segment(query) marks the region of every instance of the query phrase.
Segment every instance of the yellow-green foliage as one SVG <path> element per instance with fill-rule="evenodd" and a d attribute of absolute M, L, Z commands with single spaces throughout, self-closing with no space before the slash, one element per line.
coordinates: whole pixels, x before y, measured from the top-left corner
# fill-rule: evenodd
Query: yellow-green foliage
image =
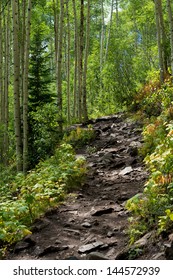
<path fill-rule="evenodd" d="M 84 158 L 80 158 L 76 159 L 73 149 L 69 144 L 62 144 L 56 151 L 55 155 L 43 162 L 40 162 L 36 168 L 30 172 L 26 177 L 21 173 L 18 174 L 13 182 L 9 186 L 0 186 L 0 240 L 8 243 L 12 243 L 20 239 L 25 235 L 29 233 L 29 226 L 33 221 L 51 207 L 56 206 L 58 202 L 62 200 L 67 192 L 78 186 L 82 183 L 86 171 Z"/>
<path fill-rule="evenodd" d="M 78 148 L 84 145 L 89 143 L 90 141 L 94 139 L 95 135 L 94 131 L 91 125 L 87 125 L 89 126 L 86 128 L 82 128 L 78 126 L 77 128 L 73 130 L 69 133 L 66 133 L 64 136 L 63 141 L 72 145 L 73 147 Z"/>
<path fill-rule="evenodd" d="M 129 232 L 131 243 L 133 243 L 140 235 L 153 228 L 158 229 L 158 233 L 168 230 L 171 227 L 173 227 L 173 108 L 171 93 L 173 97 L 173 88 L 171 84 L 167 84 L 165 83 L 159 91 L 162 90 L 163 97 L 162 98 L 162 110 L 161 114 L 146 126 L 143 132 L 144 144 L 142 148 L 142 152 L 145 157 L 144 161 L 149 170 L 150 174 L 148 181 L 146 182 L 143 194 L 137 197 L 136 196 L 128 201 L 126 206 L 131 213 Z"/>

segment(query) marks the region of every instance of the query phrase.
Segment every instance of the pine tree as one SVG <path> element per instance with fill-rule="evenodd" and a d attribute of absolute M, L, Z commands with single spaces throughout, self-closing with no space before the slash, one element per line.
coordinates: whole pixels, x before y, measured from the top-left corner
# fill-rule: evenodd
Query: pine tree
<path fill-rule="evenodd" d="M 35 129 L 40 125 L 39 120 L 35 115 L 40 109 L 44 107 L 45 104 L 53 102 L 52 101 L 53 96 L 50 87 L 52 82 L 51 71 L 49 62 L 50 56 L 47 45 L 47 41 L 44 37 L 44 32 L 38 27 L 36 30 L 31 43 L 30 67 L 29 70 L 29 145 L 30 163 L 30 167 L 33 167 L 41 159 L 44 152 L 44 146 L 42 147 L 40 143 L 42 136 L 39 129 Z"/>
<path fill-rule="evenodd" d="M 43 40 L 43 31 L 38 28 L 35 33 L 33 37 L 31 48 L 30 66 L 29 73 L 29 103 L 30 111 L 35 111 L 37 107 L 43 105 L 44 103 L 51 102 L 52 100 L 51 94 L 50 85 L 52 81 L 51 72 L 49 67 L 49 63 L 50 55 L 47 50 L 47 44 L 46 40 Z"/>

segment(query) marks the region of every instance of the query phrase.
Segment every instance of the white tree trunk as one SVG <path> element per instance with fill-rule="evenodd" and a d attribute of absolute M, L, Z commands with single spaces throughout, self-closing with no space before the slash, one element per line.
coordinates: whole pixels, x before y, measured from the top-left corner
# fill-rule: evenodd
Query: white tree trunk
<path fill-rule="evenodd" d="M 167 0 L 167 6 L 168 16 L 169 22 L 170 34 L 170 38 L 171 54 L 171 74 L 173 78 L 173 18 L 171 6 L 171 1 L 169 0 Z"/>
<path fill-rule="evenodd" d="M 108 34 L 107 39 L 106 46 L 105 57 L 104 61 L 105 63 L 107 58 L 109 45 L 111 32 L 112 22 L 113 13 L 114 5 L 114 0 L 112 0 L 111 5 L 110 17 L 109 26 Z"/>
<path fill-rule="evenodd" d="M 26 173 L 28 169 L 28 80 L 29 64 L 29 60 L 30 40 L 30 36 L 31 16 L 31 8 L 32 10 L 31 0 L 28 0 L 27 16 L 25 28 L 26 28 L 26 34 L 24 52 L 24 64 L 23 83 L 23 169 L 24 173 Z"/>
<path fill-rule="evenodd" d="M 87 74 L 88 58 L 90 38 L 90 0 L 88 0 L 87 12 L 86 27 L 86 37 L 85 50 L 84 65 L 83 82 L 83 116 L 85 123 L 88 119 L 87 108 Z"/>
<path fill-rule="evenodd" d="M 154 0 L 155 6 L 155 13 L 156 21 L 157 37 L 158 50 L 159 58 L 160 74 L 160 79 L 161 85 L 164 81 L 164 70 L 163 53 L 163 49 L 161 37 L 161 31 L 160 22 L 159 9 L 158 0 Z"/>
<path fill-rule="evenodd" d="M 19 82 L 20 78 L 20 64 L 19 43 L 19 32 L 18 11 L 18 0 L 12 0 L 13 23 L 13 54 L 14 74 L 14 123 L 15 129 L 16 149 L 16 157 L 17 171 L 22 171 L 22 145 L 21 126 L 20 103 L 20 86 Z"/>

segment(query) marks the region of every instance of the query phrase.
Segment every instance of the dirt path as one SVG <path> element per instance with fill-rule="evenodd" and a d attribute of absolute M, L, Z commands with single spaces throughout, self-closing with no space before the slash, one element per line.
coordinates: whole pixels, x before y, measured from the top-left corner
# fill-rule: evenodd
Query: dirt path
<path fill-rule="evenodd" d="M 97 259 L 105 257 L 109 259 L 117 259 L 124 258 L 121 253 L 128 243 L 128 237 L 126 233 L 128 221 L 129 213 L 124 209 L 124 205 L 127 199 L 142 191 L 147 174 L 143 167 L 142 161 L 138 153 L 138 149 L 141 145 L 141 128 L 139 124 L 124 119 L 122 115 L 118 115 L 98 119 L 94 122 L 93 126 L 96 131 L 97 137 L 91 145 L 81 150 L 77 156 L 81 154 L 86 157 L 89 170 L 85 184 L 82 189 L 70 195 L 66 202 L 58 208 L 48 212 L 45 216 L 37 221 L 33 227 L 33 234 L 17 244 L 11 254 L 9 254 L 8 259 L 63 259 L 76 257 L 80 259 L 92 258 Z"/>

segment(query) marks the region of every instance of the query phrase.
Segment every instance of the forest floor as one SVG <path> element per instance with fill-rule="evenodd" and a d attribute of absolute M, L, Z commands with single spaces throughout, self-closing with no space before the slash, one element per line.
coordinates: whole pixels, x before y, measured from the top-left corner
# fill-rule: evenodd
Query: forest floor
<path fill-rule="evenodd" d="M 136 247 L 129 247 L 129 238 L 127 233 L 129 213 L 125 208 L 125 204 L 128 199 L 142 191 L 148 175 L 138 150 L 142 142 L 142 124 L 125 119 L 124 115 L 120 113 L 116 115 L 97 119 L 93 123 L 93 127 L 96 132 L 96 139 L 88 146 L 83 147 L 78 151 L 76 156 L 84 156 L 87 161 L 88 171 L 84 185 L 78 190 L 68 195 L 67 199 L 59 206 L 55 209 L 49 211 L 42 217 L 36 221 L 32 227 L 32 234 L 16 244 L 7 255 L 7 259 L 36 259 L 59 260 L 75 258 L 80 259 L 165 259 L 164 250 L 161 240 L 153 241 L 153 232 L 149 233 L 139 240 Z"/>

